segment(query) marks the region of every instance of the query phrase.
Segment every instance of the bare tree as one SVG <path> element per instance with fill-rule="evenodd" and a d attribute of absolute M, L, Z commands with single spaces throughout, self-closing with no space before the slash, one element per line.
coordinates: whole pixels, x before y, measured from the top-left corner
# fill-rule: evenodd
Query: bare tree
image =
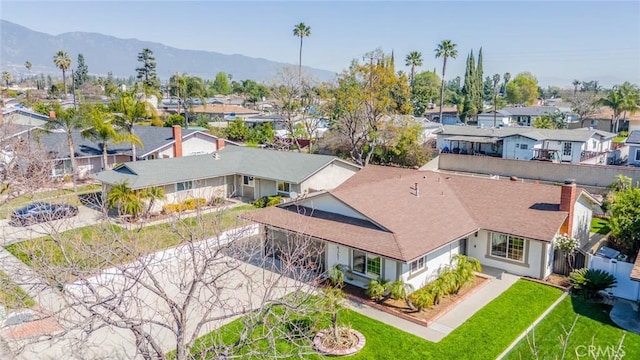
<path fill-rule="evenodd" d="M 60 333 L 31 341 L 13 342 L 11 346 L 19 352 L 43 351 L 42 342 L 46 342 L 46 350 L 56 356 L 54 348 L 80 346 L 90 358 L 113 348 L 112 358 L 165 359 L 168 352 L 173 351 L 176 359 L 190 359 L 193 354 L 222 358 L 244 358 L 248 356 L 266 356 L 271 350 L 263 346 L 264 342 L 271 344 L 283 340 L 292 340 L 289 356 L 302 357 L 311 352 L 310 342 L 293 341 L 291 330 L 284 326 L 292 317 L 315 311 L 311 298 L 321 270 L 317 262 L 324 250 L 319 243 L 299 235 L 292 235 L 281 238 L 259 236 L 256 224 L 222 232 L 225 210 L 220 208 L 209 214 L 198 211 L 195 219 L 186 220 L 177 214 L 167 224 L 160 239 L 157 233 L 141 228 L 125 231 L 106 223 L 96 226 L 88 241 L 77 234 L 52 232 L 46 249 L 25 246 L 21 250 L 30 261 L 32 270 L 37 274 L 29 285 L 58 289 L 55 293 L 49 290 L 50 300 L 47 310 L 65 329 Z M 221 326 L 241 317 L 242 326 L 230 341 L 223 334 Z M 160 252 L 153 252 L 159 242 L 179 245 Z M 195 340 L 209 333 L 208 342 L 200 344 Z"/>
<path fill-rule="evenodd" d="M 581 123 L 581 127 L 584 127 L 584 122 L 599 111 L 598 97 L 595 93 L 589 92 L 577 92 L 569 99 L 572 105 L 572 109 L 578 117 Z"/>

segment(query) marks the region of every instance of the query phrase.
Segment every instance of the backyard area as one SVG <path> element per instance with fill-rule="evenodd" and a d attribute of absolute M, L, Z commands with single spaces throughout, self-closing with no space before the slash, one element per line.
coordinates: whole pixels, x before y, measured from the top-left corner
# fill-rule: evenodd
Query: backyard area
<path fill-rule="evenodd" d="M 589 302 L 581 298 L 572 296 L 565 299 L 535 328 L 534 333 L 529 336 L 529 343 L 525 337 L 508 355 L 506 359 L 532 359 L 537 358 L 542 359 L 553 358 L 562 353 L 562 345 L 559 340 L 560 335 L 566 337 L 563 329 L 569 330 L 575 320 L 576 323 L 567 345 L 567 358 L 574 358 L 587 347 L 591 345 L 598 347 L 604 351 L 608 350 L 610 355 L 615 347 L 616 349 L 622 339 L 622 348 L 625 354 L 622 358 L 627 359 L 636 359 L 640 357 L 640 335 L 624 331 L 613 324 L 609 317 L 610 305 Z M 535 339 L 537 357 L 534 356 L 528 344 Z M 602 358 L 615 358 L 613 356 L 602 356 Z"/>
<path fill-rule="evenodd" d="M 548 307 L 563 293 L 556 288 L 524 280 L 520 280 L 502 294 L 475 314 L 466 322 L 438 343 L 433 343 L 348 309 L 342 310 L 339 314 L 339 322 L 350 326 L 366 336 L 366 344 L 363 350 L 348 358 L 356 359 L 494 359 Z M 237 340 L 239 330 L 243 325 L 241 318 L 214 332 L 201 338 L 197 349 L 203 349 L 211 342 L 220 340 L 227 344 Z M 318 321 L 313 332 L 329 326 L 329 315 L 318 311 Z M 301 344 L 293 344 L 285 340 L 279 340 L 274 347 L 283 352 Z M 256 345 L 267 347 L 271 345 L 264 341 Z M 309 355 L 308 359 L 319 359 L 321 356 Z"/>
<path fill-rule="evenodd" d="M 196 217 L 182 218 L 175 221 L 128 230 L 110 223 L 101 223 L 96 225 L 75 229 L 61 233 L 24 241 L 6 247 L 7 250 L 26 264 L 33 267 L 44 267 L 66 272 L 65 281 L 72 281 L 81 274 L 87 275 L 111 266 L 132 261 L 139 256 L 172 247 L 189 240 L 202 240 L 214 236 L 222 231 L 248 224 L 236 217 L 241 213 L 255 209 L 252 205 L 244 205 L 224 210 L 201 214 Z"/>

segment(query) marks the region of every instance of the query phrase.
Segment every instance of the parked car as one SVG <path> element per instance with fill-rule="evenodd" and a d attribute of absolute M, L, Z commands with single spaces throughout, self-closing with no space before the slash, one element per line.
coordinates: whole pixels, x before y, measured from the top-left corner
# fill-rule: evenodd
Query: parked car
<path fill-rule="evenodd" d="M 31 204 L 15 210 L 11 215 L 11 222 L 16 225 L 24 226 L 36 223 L 59 219 L 76 216 L 78 213 L 78 207 L 73 205 L 65 204 L 54 204 L 42 202 L 38 202 Z"/>

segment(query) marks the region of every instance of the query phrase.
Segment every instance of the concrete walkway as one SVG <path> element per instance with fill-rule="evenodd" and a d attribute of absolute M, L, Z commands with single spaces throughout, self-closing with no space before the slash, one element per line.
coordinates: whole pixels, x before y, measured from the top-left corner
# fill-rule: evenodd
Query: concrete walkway
<path fill-rule="evenodd" d="M 483 269 L 483 273 L 491 277 L 488 283 L 465 299 L 460 303 L 426 327 L 373 308 L 361 303 L 350 301 L 350 308 L 355 311 L 384 323 L 432 342 L 438 342 L 441 340 L 476 313 L 476 312 L 496 298 L 517 281 L 519 277 L 514 275 L 508 274 L 496 269 L 491 268 Z"/>

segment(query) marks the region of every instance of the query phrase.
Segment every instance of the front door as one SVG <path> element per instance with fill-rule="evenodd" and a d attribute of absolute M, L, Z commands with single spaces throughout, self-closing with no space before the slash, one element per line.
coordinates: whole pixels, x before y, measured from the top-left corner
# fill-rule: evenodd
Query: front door
<path fill-rule="evenodd" d="M 572 147 L 573 143 L 571 142 L 563 142 L 562 147 L 562 152 L 561 161 L 566 161 L 570 162 L 572 159 Z"/>

